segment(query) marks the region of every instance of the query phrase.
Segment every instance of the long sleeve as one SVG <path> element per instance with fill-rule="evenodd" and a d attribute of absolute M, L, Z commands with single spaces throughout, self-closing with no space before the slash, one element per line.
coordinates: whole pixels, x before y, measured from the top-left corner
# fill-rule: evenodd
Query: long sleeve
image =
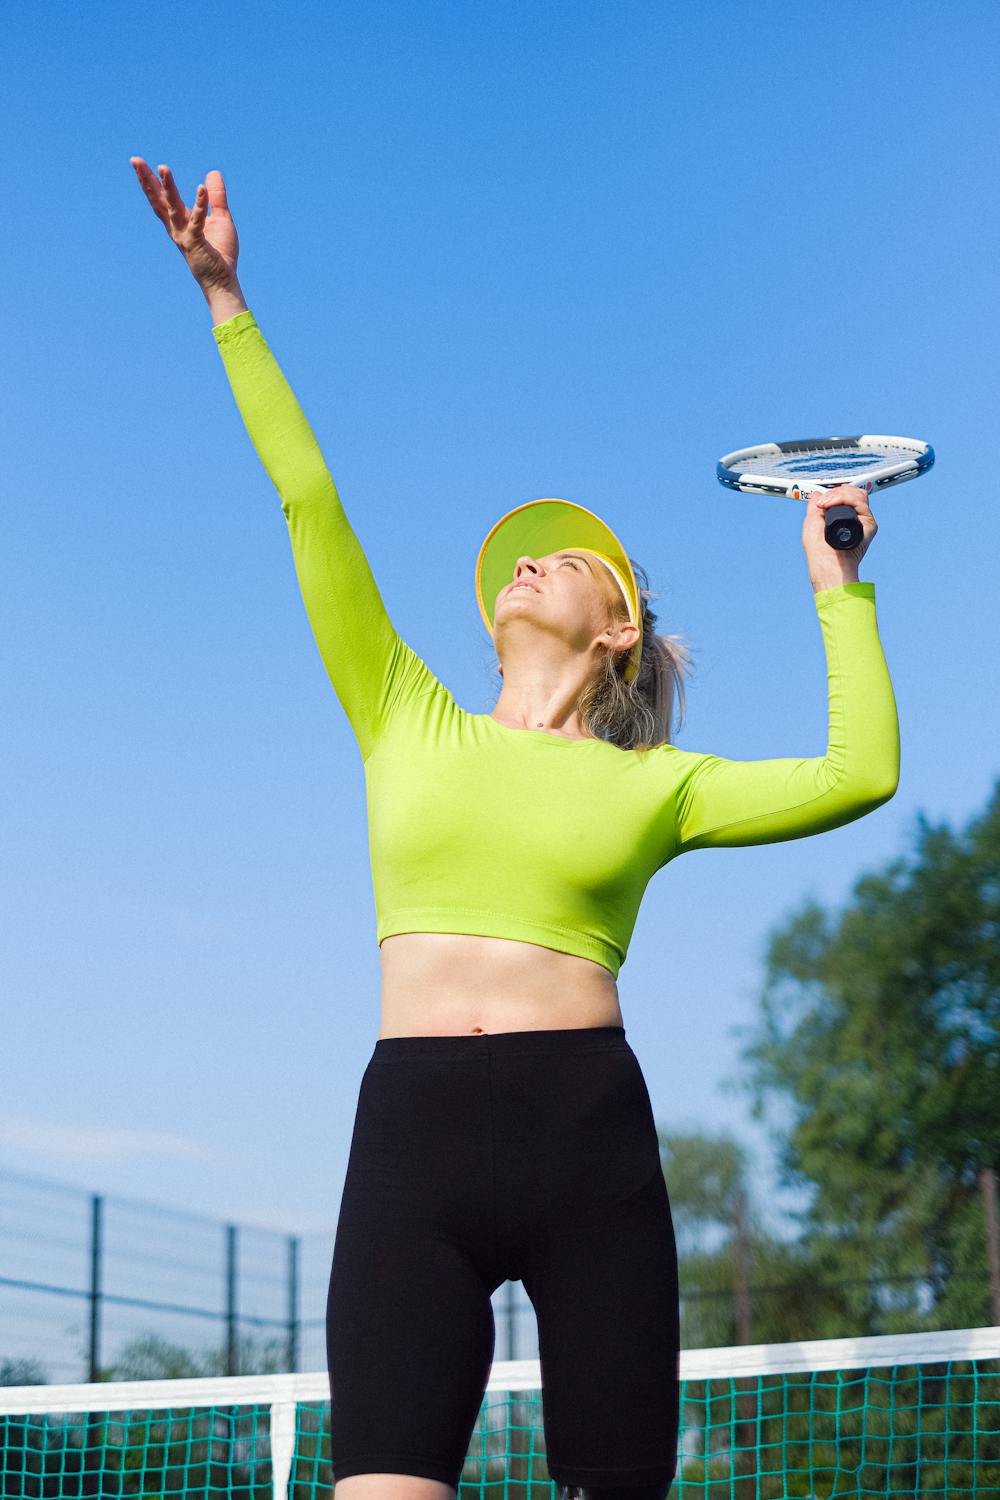
<path fill-rule="evenodd" d="M 368 758 L 394 709 L 405 699 L 437 685 L 437 678 L 393 628 L 364 552 L 344 510 L 314 434 L 251 312 L 246 309 L 212 328 L 237 403 L 253 445 L 281 498 L 302 597 L 324 665 L 356 736 L 364 759 Z"/>
<path fill-rule="evenodd" d="M 698 756 L 678 795 L 675 855 L 697 848 L 741 846 L 783 841 L 823 832 L 859 818 L 889 800 L 898 786 L 900 753 L 898 716 L 890 678 L 878 634 L 873 583 L 859 580 L 814 593 L 827 658 L 829 713 L 828 749 L 823 757 L 733 761 L 710 755 Z"/>

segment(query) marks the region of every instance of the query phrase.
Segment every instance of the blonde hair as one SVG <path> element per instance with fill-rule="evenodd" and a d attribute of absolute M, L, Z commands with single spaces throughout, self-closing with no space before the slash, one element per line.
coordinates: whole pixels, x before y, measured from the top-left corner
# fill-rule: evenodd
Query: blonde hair
<path fill-rule="evenodd" d="M 637 586 L 641 609 L 642 647 L 638 674 L 631 683 L 626 683 L 623 673 L 630 654 L 627 649 L 606 652 L 602 670 L 594 676 L 582 694 L 579 705 L 580 718 L 589 732 L 627 750 L 645 750 L 661 743 L 671 743 L 674 695 L 678 699 L 681 726 L 684 716 L 686 676 L 693 667 L 691 648 L 681 634 L 659 635 L 654 629 L 658 616 L 649 606 L 649 600 L 660 596 L 649 588 L 648 574 L 631 556 L 629 560 Z M 611 603 L 613 623 L 625 623 L 629 613 L 618 588 Z"/>

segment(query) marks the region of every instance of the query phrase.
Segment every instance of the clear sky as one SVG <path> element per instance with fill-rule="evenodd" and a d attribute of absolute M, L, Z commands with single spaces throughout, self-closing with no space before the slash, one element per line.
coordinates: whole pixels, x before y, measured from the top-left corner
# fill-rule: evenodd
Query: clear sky
<path fill-rule="evenodd" d="M 713 475 L 721 452 L 774 437 L 869 431 L 926 436 L 939 455 L 930 477 L 875 498 L 879 532 L 864 560 L 900 712 L 903 775 L 895 798 L 864 820 L 804 841 L 683 856 L 653 878 L 619 982 L 627 1035 L 642 1064 L 661 1129 L 733 1133 L 752 1154 L 760 1206 L 782 1227 L 769 1141 L 738 1091 L 740 1029 L 755 1024 L 766 934 L 810 896 L 836 908 L 859 875 L 909 847 L 917 811 L 961 823 L 983 805 L 998 771 L 997 501 L 980 472 L 997 430 L 997 8 L 989 4 L 645 3 L 386 3 L 376 0 L 140 10 L 117 3 L 22 4 L 5 8 L 2 278 L 4 381 L 0 523 L 0 967 L 4 1046 L 0 1166 L 333 1239 L 360 1079 L 378 1033 L 378 964 L 360 752 L 318 655 L 297 587 L 284 518 L 233 402 L 201 293 L 138 189 L 128 156 L 169 163 L 187 200 L 210 168 L 223 170 L 241 242 L 239 273 L 247 300 L 312 424 L 396 626 L 469 711 L 489 711 L 500 685 L 472 587 L 476 550 L 495 519 L 519 502 L 553 494 L 602 513 L 650 573 L 663 631 L 682 631 L 696 653 L 680 747 L 738 758 L 822 755 L 826 744 L 826 668 L 794 502 L 734 496 Z"/>

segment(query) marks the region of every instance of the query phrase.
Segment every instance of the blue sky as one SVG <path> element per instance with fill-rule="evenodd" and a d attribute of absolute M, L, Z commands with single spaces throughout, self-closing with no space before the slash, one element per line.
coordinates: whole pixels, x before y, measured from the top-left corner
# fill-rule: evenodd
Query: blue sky
<path fill-rule="evenodd" d="M 378 1032 L 378 965 L 360 754 L 316 650 L 295 579 L 283 514 L 233 403 L 202 295 L 136 186 L 129 155 L 169 163 L 187 200 L 211 167 L 223 170 L 241 241 L 239 273 L 246 298 L 312 424 L 397 627 L 468 710 L 489 711 L 499 686 L 473 593 L 473 560 L 490 525 L 517 502 L 554 493 L 607 517 L 659 590 L 660 629 L 685 634 L 697 660 L 678 745 L 737 758 L 822 754 L 826 743 L 826 670 L 794 502 L 732 496 L 713 476 L 718 454 L 755 441 L 823 432 L 896 431 L 931 439 L 939 459 L 928 479 L 875 498 L 879 532 L 864 561 L 900 712 L 903 775 L 895 798 L 862 821 L 806 841 L 682 856 L 650 884 L 618 987 L 661 1129 L 735 1133 L 752 1154 L 761 1211 L 782 1232 L 767 1134 L 725 1082 L 740 1075 L 738 1028 L 754 1025 L 766 936 L 810 895 L 836 908 L 859 875 L 908 848 L 918 810 L 960 824 L 983 805 L 997 773 L 997 505 L 973 458 L 996 431 L 996 9 L 984 3 L 890 9 L 815 4 L 293 3 L 280 7 L 10 5 L 5 13 L 3 172 L 8 226 L 0 251 L 5 355 L 0 522 L 0 972 L 8 1062 L 0 1106 L 0 1166 L 332 1239 L 360 1079 Z"/>

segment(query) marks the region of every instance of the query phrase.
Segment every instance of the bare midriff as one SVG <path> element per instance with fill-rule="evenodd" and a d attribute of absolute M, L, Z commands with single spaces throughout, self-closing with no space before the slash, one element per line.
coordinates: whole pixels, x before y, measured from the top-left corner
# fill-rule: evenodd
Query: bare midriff
<path fill-rule="evenodd" d="M 380 1037 L 477 1034 L 617 1025 L 623 1026 L 616 980 L 609 970 L 594 961 L 522 941 L 456 933 L 397 933 L 381 943 L 382 996 Z"/>

